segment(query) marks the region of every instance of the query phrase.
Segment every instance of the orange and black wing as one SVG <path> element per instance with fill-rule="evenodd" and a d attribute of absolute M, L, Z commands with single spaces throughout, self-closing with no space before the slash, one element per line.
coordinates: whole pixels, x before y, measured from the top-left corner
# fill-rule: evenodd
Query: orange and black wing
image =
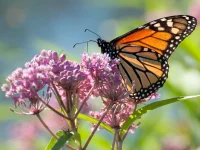
<path fill-rule="evenodd" d="M 172 16 L 158 19 L 148 23 L 133 30 L 111 41 L 116 47 L 120 44 L 127 45 L 127 44 L 140 46 L 148 48 L 154 51 L 167 58 L 168 59 L 169 57 L 181 41 L 183 41 L 185 37 L 187 37 L 195 28 L 197 23 L 196 18 L 186 15 L 178 15 L 176 16 Z"/>
<path fill-rule="evenodd" d="M 123 80 L 124 83 L 128 91 L 131 91 L 130 97 L 134 99 L 142 99 L 147 97 L 156 91 L 161 87 L 162 87 L 166 80 L 168 76 L 169 65 L 165 57 L 164 57 L 148 48 L 146 48 L 139 46 L 125 46 L 121 51 L 118 56 L 120 60 L 119 69 L 121 73 Z M 133 88 L 132 89 L 133 82 L 134 84 Z"/>
<path fill-rule="evenodd" d="M 123 81 L 128 91 L 132 91 L 131 98 L 136 99 L 142 99 L 147 97 L 162 87 L 166 80 L 168 76 L 169 65 L 167 60 L 178 45 L 179 43 L 195 29 L 197 23 L 195 18 L 191 16 L 186 16 L 180 15 L 178 16 L 172 16 L 159 19 L 146 24 L 123 35 L 111 41 L 115 47 L 118 52 L 118 57 L 120 60 L 119 68 L 123 77 Z M 133 82 L 136 88 L 132 89 Z"/>

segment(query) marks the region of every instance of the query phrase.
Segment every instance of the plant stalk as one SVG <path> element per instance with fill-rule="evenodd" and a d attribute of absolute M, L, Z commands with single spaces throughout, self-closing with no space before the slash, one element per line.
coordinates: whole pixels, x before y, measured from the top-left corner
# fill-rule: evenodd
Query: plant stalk
<path fill-rule="evenodd" d="M 89 97 L 94 88 L 94 84 L 92 87 L 85 98 L 84 99 L 81 105 L 76 113 L 74 117 L 75 120 L 82 109 Z"/>
<path fill-rule="evenodd" d="M 95 133 L 101 123 L 106 115 L 107 115 L 108 112 L 113 105 L 113 101 L 111 102 L 110 103 L 108 106 L 106 111 L 100 119 L 99 121 L 93 130 L 91 134 L 85 144 L 82 150 L 86 150 L 86 149 L 88 145 Z"/>
<path fill-rule="evenodd" d="M 56 87 L 52 82 L 51 84 L 53 88 L 53 92 L 54 90 L 55 94 L 58 98 L 59 99 L 56 98 L 58 102 L 59 105 L 62 105 L 60 106 L 62 110 L 63 108 L 66 113 L 67 113 L 65 106 L 58 91 Z"/>
<path fill-rule="evenodd" d="M 59 112 L 47 103 L 39 97 L 38 98 L 39 100 L 50 109 L 57 114 L 62 117 L 68 120 L 70 120 L 72 119 L 68 117 Z"/>
<path fill-rule="evenodd" d="M 116 135 L 116 140 L 117 150 L 122 150 L 123 139 L 121 139 L 120 134 L 120 129 L 115 129 Z"/>
<path fill-rule="evenodd" d="M 111 150 L 114 150 L 116 142 L 117 134 L 117 133 L 115 129 L 113 140 Z"/>
<path fill-rule="evenodd" d="M 39 114 L 38 112 L 36 115 L 39 120 L 41 123 L 53 137 L 57 140 L 58 140 L 58 137 L 51 131 L 47 125 L 43 120 Z M 65 145 L 68 149 L 72 150 L 76 150 L 74 148 L 67 144 Z"/>

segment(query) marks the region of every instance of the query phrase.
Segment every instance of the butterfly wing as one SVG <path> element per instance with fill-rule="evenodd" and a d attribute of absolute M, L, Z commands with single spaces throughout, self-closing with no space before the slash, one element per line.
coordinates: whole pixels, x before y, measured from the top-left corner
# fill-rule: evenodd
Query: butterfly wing
<path fill-rule="evenodd" d="M 119 69 L 123 78 L 123 79 L 124 84 L 129 92 L 130 90 L 132 94 L 129 96 L 134 99 L 142 99 L 147 97 L 153 93 L 158 90 L 158 88 L 162 87 L 166 80 L 168 76 L 168 72 L 169 68 L 166 58 L 148 48 L 146 48 L 139 46 L 134 46 L 128 45 L 130 46 L 124 46 L 117 57 L 120 59 Z M 132 88 L 132 87 L 133 81 L 135 85 L 133 89 Z"/>
<path fill-rule="evenodd" d="M 136 45 L 148 48 L 154 51 L 167 58 L 168 59 L 169 57 L 181 41 L 182 41 L 195 29 L 197 22 L 196 18 L 186 15 L 178 15 L 176 16 L 172 16 L 158 19 L 148 23 L 133 30 L 111 41 L 111 43 L 112 43 L 117 46 L 117 45 L 126 44 Z"/>
<path fill-rule="evenodd" d="M 175 49 L 182 40 L 190 34 L 195 29 L 197 22 L 195 18 L 191 16 L 181 15 L 176 16 L 172 16 L 159 19 L 153 21 L 131 31 L 111 41 L 111 42 L 115 47 L 118 52 L 118 56 L 120 60 L 119 68 L 123 77 L 126 88 L 130 91 L 132 86 L 133 82 L 135 82 L 135 88 L 130 96 L 135 99 L 141 99 L 147 97 L 162 87 L 166 80 L 168 76 L 169 65 L 167 61 L 170 56 Z"/>

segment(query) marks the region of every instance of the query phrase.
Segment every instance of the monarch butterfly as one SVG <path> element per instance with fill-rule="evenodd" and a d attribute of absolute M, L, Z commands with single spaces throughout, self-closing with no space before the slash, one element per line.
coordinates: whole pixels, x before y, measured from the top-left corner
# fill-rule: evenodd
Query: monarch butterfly
<path fill-rule="evenodd" d="M 97 39 L 97 43 L 100 48 L 102 53 L 106 53 L 113 59 L 117 58 L 120 59 L 120 63 L 118 67 L 121 73 L 123 80 L 123 82 L 128 91 L 131 91 L 130 97 L 136 100 L 145 98 L 149 96 L 163 86 L 168 76 L 169 67 L 168 63 L 168 59 L 177 46 L 182 41 L 195 29 L 197 22 L 196 18 L 188 15 L 177 15 L 175 16 L 171 16 L 158 19 L 143 25 L 123 35 L 116 38 L 109 42 L 105 41 L 100 38 Z M 133 82 L 135 82 L 135 89 L 131 89 Z"/>

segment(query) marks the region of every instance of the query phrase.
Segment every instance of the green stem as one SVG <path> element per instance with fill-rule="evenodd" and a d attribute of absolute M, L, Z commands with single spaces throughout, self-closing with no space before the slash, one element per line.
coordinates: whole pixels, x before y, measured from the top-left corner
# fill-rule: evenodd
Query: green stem
<path fill-rule="evenodd" d="M 57 114 L 62 117 L 68 120 L 72 120 L 70 118 L 66 116 L 59 112 L 47 103 L 39 97 L 38 98 L 39 100 L 50 109 Z"/>
<path fill-rule="evenodd" d="M 122 147 L 123 141 L 118 141 L 118 146 L 117 150 L 122 150 Z"/>
<path fill-rule="evenodd" d="M 76 108 L 74 108 L 76 104 L 72 102 L 74 101 L 74 102 L 76 101 L 75 98 L 78 98 L 73 95 L 76 93 L 69 91 L 66 90 L 66 111 L 69 118 L 73 118 L 67 122 L 69 123 L 71 129 L 75 136 L 76 135 L 78 134 L 77 129 L 78 131 L 77 126 L 76 120 L 77 121 L 74 117 L 75 111 Z M 75 142 L 77 145 L 79 150 L 82 150 L 81 141 L 79 138 L 75 140 Z"/>
<path fill-rule="evenodd" d="M 84 99 L 81 105 L 76 113 L 74 117 L 75 120 L 82 109 L 89 97 L 94 88 L 94 84 L 92 87 L 85 98 Z"/>
<path fill-rule="evenodd" d="M 110 109 L 113 105 L 113 101 L 111 102 L 110 103 L 108 106 L 106 111 L 100 119 L 99 121 L 93 130 L 91 134 L 85 144 L 82 150 L 86 150 L 86 149 L 88 145 L 95 133 L 99 126 L 103 120 L 105 116 L 106 116 Z"/>
<path fill-rule="evenodd" d="M 117 146 L 117 150 L 122 150 L 123 139 L 121 139 L 120 134 L 120 129 L 115 129 L 116 135 L 116 141 L 117 145 L 116 143 Z"/>
<path fill-rule="evenodd" d="M 42 119 L 40 115 L 38 114 L 40 113 L 36 114 L 37 118 L 39 119 L 42 124 L 52 136 L 56 139 L 58 139 L 58 137 L 53 133 Z"/>
<path fill-rule="evenodd" d="M 128 133 L 130 128 L 131 128 L 131 125 L 121 138 L 123 141 L 125 139 Z M 136 100 L 135 105 L 133 111 L 133 113 L 136 112 L 138 103 Z"/>
<path fill-rule="evenodd" d="M 65 109 L 64 110 L 67 114 L 65 107 L 65 106 L 58 91 L 57 90 L 56 86 L 52 83 L 51 84 L 53 88 L 53 92 L 54 91 L 57 98 L 56 98 L 58 102 L 59 106 L 60 104 L 61 109 Z"/>
<path fill-rule="evenodd" d="M 68 117 L 72 118 L 71 117 L 71 113 L 72 105 L 71 95 L 72 97 L 70 90 L 69 92 L 66 90 L 65 89 L 66 95 L 66 109 Z"/>
<path fill-rule="evenodd" d="M 116 142 L 117 134 L 117 133 L 115 129 L 113 140 L 111 150 L 114 150 Z"/>
<path fill-rule="evenodd" d="M 53 137 L 57 140 L 58 140 L 58 137 L 51 131 L 47 125 L 43 120 L 39 114 L 38 112 L 36 115 L 37 117 L 41 123 Z M 71 146 L 67 144 L 65 146 L 69 149 L 71 150 L 75 150 L 75 148 L 71 147 Z"/>

